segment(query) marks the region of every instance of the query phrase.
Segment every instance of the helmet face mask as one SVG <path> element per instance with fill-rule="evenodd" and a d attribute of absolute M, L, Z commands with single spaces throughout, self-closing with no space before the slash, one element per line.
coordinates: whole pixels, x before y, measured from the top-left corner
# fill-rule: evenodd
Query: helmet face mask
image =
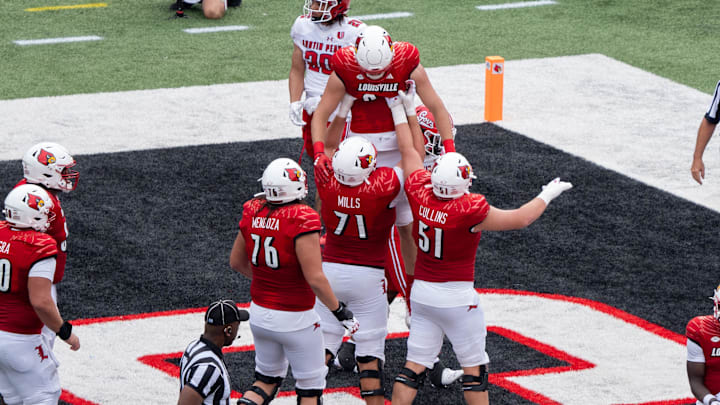
<path fill-rule="evenodd" d="M 376 163 L 377 151 L 373 144 L 362 136 L 353 136 L 346 139 L 340 144 L 333 157 L 332 163 L 334 175 L 337 181 L 347 186 L 354 187 L 366 182 L 369 177 L 376 167 Z"/>
<path fill-rule="evenodd" d="M 454 152 L 450 152 L 439 157 L 431 173 L 431 182 L 434 195 L 441 199 L 455 199 L 469 193 L 469 189 L 472 182 L 476 177 L 473 173 L 471 166 L 465 157 L 458 153 Z"/>
<path fill-rule="evenodd" d="M 29 228 L 41 232 L 46 232 L 55 216 L 52 212 L 53 206 L 52 200 L 47 191 L 38 185 L 24 184 L 13 189 L 5 198 L 3 213 L 7 222 L 9 222 L 13 227 L 23 229 Z"/>
<path fill-rule="evenodd" d="M 264 171 L 261 180 L 264 194 L 268 202 L 276 204 L 281 204 L 304 199 L 308 194 L 307 176 L 301 167 L 293 160 L 286 158 L 280 158 L 271 162 Z"/>
<path fill-rule="evenodd" d="M 305 0 L 303 9 L 305 17 L 310 19 L 313 23 L 322 23 L 332 21 L 341 15 L 343 15 L 348 11 L 350 0 Z M 317 4 L 317 9 L 312 7 Z"/>
<path fill-rule="evenodd" d="M 24 155 L 22 160 L 24 176 L 28 183 L 40 184 L 50 189 L 66 192 L 74 190 L 77 186 L 79 177 L 79 173 L 71 168 L 77 164 L 75 160 L 64 147 L 58 144 L 49 142 L 44 142 L 35 145 L 28 150 Z"/>
<path fill-rule="evenodd" d="M 370 79 L 377 80 L 381 78 L 390 69 L 394 54 L 392 41 L 388 33 L 382 27 L 376 26 L 368 26 L 358 35 L 355 48 L 356 61 L 361 68 Z"/>

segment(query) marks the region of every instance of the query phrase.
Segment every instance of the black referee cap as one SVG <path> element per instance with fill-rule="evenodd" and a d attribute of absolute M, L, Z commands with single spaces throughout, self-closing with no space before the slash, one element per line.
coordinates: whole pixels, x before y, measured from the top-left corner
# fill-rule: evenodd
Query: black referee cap
<path fill-rule="evenodd" d="M 212 325 L 226 325 L 238 321 L 247 321 L 249 318 L 249 313 L 245 310 L 238 309 L 236 303 L 231 300 L 219 300 L 212 303 L 208 308 L 205 315 L 205 322 Z"/>

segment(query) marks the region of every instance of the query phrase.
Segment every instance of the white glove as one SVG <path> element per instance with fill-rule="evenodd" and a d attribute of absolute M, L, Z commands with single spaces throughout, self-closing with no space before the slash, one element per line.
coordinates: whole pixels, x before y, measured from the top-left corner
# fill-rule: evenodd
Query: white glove
<path fill-rule="evenodd" d="M 320 96 L 314 96 L 316 97 L 311 97 L 306 99 L 303 104 L 304 109 L 306 110 L 309 115 L 312 115 L 319 103 L 321 98 Z"/>
<path fill-rule="evenodd" d="M 541 199 L 548 205 L 554 198 L 558 197 L 561 193 L 570 189 L 573 187 L 571 183 L 567 182 L 560 181 L 559 176 L 550 182 L 546 185 L 542 187 L 542 192 L 536 197 Z"/>
<path fill-rule="evenodd" d="M 407 117 L 415 116 L 416 114 L 415 100 L 416 88 L 414 80 L 407 80 L 406 84 L 408 87 L 406 92 L 400 91 L 398 93 L 402 101 Z"/>
<path fill-rule="evenodd" d="M 393 118 L 394 124 L 397 125 L 404 123 L 407 123 L 407 118 L 405 110 L 402 99 L 400 93 L 405 94 L 401 91 L 398 91 L 399 95 L 395 97 L 390 98 L 386 96 L 386 102 L 391 111 Z"/>
<path fill-rule="evenodd" d="M 336 116 L 342 118 L 346 118 L 356 98 L 346 93 L 343 98 L 342 102 L 338 108 Z"/>
<path fill-rule="evenodd" d="M 703 404 L 708 405 L 715 405 L 719 403 L 720 403 L 720 401 L 718 401 L 717 397 L 711 394 L 707 394 L 702 400 Z"/>
<path fill-rule="evenodd" d="M 302 126 L 306 125 L 303 119 L 303 102 L 299 100 L 290 103 L 290 109 L 289 116 L 292 123 L 297 126 Z"/>
<path fill-rule="evenodd" d="M 348 319 L 340 322 L 343 326 L 348 332 L 351 335 L 357 332 L 359 328 L 359 323 L 354 316 L 350 319 Z"/>

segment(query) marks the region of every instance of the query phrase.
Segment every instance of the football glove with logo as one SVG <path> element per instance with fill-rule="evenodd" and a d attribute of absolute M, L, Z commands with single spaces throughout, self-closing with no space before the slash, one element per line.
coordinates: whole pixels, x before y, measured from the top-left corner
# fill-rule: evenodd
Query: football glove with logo
<path fill-rule="evenodd" d="M 351 335 L 358 331 L 359 325 L 358 321 L 354 318 L 354 314 L 347 308 L 346 304 L 339 300 L 339 307 L 335 310 L 331 312 Z"/>
<path fill-rule="evenodd" d="M 313 146 L 315 159 L 314 162 L 314 171 L 317 178 L 321 183 L 325 183 L 329 181 L 330 177 L 333 173 L 332 164 L 330 158 L 325 154 L 324 149 L 324 143 L 320 141 L 315 142 Z"/>

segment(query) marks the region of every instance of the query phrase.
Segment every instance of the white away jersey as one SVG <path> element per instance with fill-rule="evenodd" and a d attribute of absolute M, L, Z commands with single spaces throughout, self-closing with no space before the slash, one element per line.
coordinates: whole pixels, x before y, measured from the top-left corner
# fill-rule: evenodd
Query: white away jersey
<path fill-rule="evenodd" d="M 361 21 L 346 17 L 341 22 L 328 25 L 313 22 L 302 14 L 295 21 L 291 29 L 291 37 L 295 45 L 299 47 L 302 52 L 306 68 L 304 80 L 304 86 L 306 93 L 306 98 L 322 95 L 332 70 L 330 64 L 331 58 L 335 51 L 343 47 L 355 44 L 357 36 L 365 26 Z"/>

